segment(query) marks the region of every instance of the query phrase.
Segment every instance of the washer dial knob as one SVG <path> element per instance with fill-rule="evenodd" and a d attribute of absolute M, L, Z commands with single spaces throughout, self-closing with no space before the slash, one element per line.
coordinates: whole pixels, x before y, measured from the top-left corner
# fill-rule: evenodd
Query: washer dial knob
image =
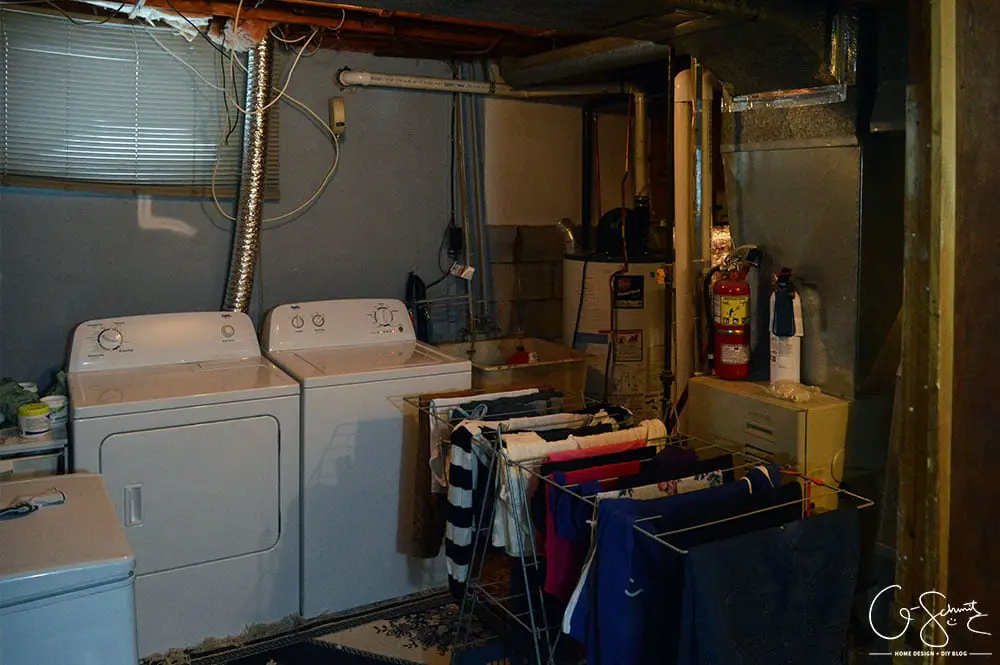
<path fill-rule="evenodd" d="M 378 307 L 374 312 L 374 318 L 376 323 L 380 326 L 388 326 L 392 324 L 393 320 L 393 312 L 387 307 Z"/>
<path fill-rule="evenodd" d="M 294 315 L 291 320 L 291 324 L 294 328 L 299 329 L 303 328 L 304 323 L 304 319 L 298 315 Z"/>
<path fill-rule="evenodd" d="M 103 349 L 109 351 L 113 351 L 118 349 L 122 346 L 123 338 L 122 334 L 119 330 L 112 328 L 106 328 L 99 333 L 97 339 L 99 346 Z"/>
<path fill-rule="evenodd" d="M 221 329 L 221 333 L 223 337 L 228 339 L 233 337 L 235 334 L 235 330 L 233 326 L 226 324 Z"/>
<path fill-rule="evenodd" d="M 323 326 L 325 323 L 325 319 L 323 315 L 317 313 L 313 315 L 312 320 L 313 325 L 318 328 Z"/>

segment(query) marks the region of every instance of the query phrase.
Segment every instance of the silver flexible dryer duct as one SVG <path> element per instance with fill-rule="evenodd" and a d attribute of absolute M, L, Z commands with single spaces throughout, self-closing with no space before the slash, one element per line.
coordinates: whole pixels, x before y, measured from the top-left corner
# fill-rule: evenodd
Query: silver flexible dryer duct
<path fill-rule="evenodd" d="M 231 260 L 223 307 L 224 311 L 247 312 L 249 308 L 260 244 L 260 235 L 263 212 L 263 203 L 268 125 L 268 113 L 264 110 L 270 98 L 272 70 L 274 51 L 272 38 L 268 36 L 259 44 L 249 51 L 246 96 L 247 113 L 244 118 L 243 146 L 240 191 L 235 225 Z"/>

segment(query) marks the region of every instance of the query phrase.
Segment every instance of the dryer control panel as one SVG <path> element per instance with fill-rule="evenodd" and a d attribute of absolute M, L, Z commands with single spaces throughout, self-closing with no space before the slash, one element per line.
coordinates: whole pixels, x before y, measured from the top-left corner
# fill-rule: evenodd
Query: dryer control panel
<path fill-rule="evenodd" d="M 190 313 L 165 314 L 118 317 L 88 321 L 79 325 L 74 332 L 69 363 L 69 372 L 126 369 L 140 367 L 260 357 L 260 350 L 252 321 L 246 314 L 238 312 L 195 312 Z"/>
<path fill-rule="evenodd" d="M 266 319 L 262 337 L 262 346 L 269 351 L 365 345 L 392 342 L 413 342 L 416 338 L 407 308 L 401 301 L 390 299 L 349 299 L 344 300 L 316 301 L 282 305 L 271 310 Z"/>

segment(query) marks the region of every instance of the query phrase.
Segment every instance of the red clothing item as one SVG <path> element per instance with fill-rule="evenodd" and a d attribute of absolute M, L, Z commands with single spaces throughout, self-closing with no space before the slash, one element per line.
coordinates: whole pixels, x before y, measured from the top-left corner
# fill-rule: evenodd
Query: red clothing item
<path fill-rule="evenodd" d="M 602 446 L 600 446 L 576 449 L 553 453 L 547 457 L 547 462 L 557 463 L 613 454 L 635 449 L 646 446 L 647 442 L 645 438 Z"/>
<path fill-rule="evenodd" d="M 592 446 L 587 448 L 575 449 L 549 454 L 545 459 L 545 463 L 554 463 L 571 461 L 620 453 L 643 447 L 647 443 L 645 439 L 636 439 L 636 440 L 600 446 Z M 546 544 L 549 527 L 546 526 L 546 533 L 539 533 L 536 528 L 535 541 L 538 551 L 547 552 Z M 543 491 L 548 500 L 547 491 L 548 483 L 545 488 L 540 487 L 535 491 Z M 545 520 L 548 526 L 549 521 Z"/>

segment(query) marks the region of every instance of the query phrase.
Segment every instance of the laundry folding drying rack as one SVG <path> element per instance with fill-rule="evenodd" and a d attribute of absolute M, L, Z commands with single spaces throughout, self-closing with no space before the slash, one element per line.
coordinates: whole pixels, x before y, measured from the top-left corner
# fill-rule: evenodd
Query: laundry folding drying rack
<path fill-rule="evenodd" d="M 495 638 L 476 636 L 482 633 L 474 629 L 477 620 L 494 631 L 515 651 L 506 651 L 508 662 L 556 665 L 563 618 L 551 601 L 545 598 L 540 580 L 543 562 L 535 545 L 534 531 L 529 513 L 530 487 L 541 488 L 546 484 L 596 508 L 598 501 L 555 482 L 539 472 L 545 456 L 514 460 L 510 458 L 503 443 L 504 431 L 502 427 L 498 432 L 498 447 L 483 439 L 473 438 L 473 445 L 477 455 L 489 461 L 485 487 L 494 487 L 494 496 L 519 496 L 507 503 L 521 509 L 511 514 L 518 551 L 509 577 L 496 577 L 489 565 L 494 521 L 505 517 L 490 505 L 492 497 L 479 508 L 473 533 L 473 551 L 452 648 L 452 665 L 466 665 L 463 655 L 476 651 Z M 801 504 L 803 517 L 810 517 L 817 504 L 847 506 L 860 510 L 875 505 L 871 499 L 811 477 L 788 465 L 780 470 L 782 475 L 792 477 L 803 485 L 803 498 L 680 529 L 657 533 L 645 527 L 644 523 L 657 517 L 636 519 L 632 528 L 662 546 L 682 555 L 689 553 L 672 542 L 673 536 Z M 658 451 L 670 446 L 691 449 L 702 459 L 731 454 L 734 465 L 718 471 L 736 474 L 773 461 L 743 450 L 679 433 L 669 433 L 646 442 Z M 460 424 L 466 417 L 452 415 L 452 407 L 435 408 L 427 398 L 406 397 L 407 403 L 450 427 Z M 580 394 L 564 394 L 561 406 L 563 413 L 579 412 L 599 405 L 598 401 Z M 536 410 L 505 414 L 505 419 L 540 415 Z M 471 402 L 480 394 L 488 394 L 497 390 L 484 389 L 465 393 Z M 637 426 L 638 422 L 628 419 L 618 424 L 620 429 Z M 523 586 L 523 591 L 513 592 L 510 587 L 516 582 Z M 679 422 L 674 411 L 666 422 Z M 516 474 L 528 482 L 515 482 Z"/>

